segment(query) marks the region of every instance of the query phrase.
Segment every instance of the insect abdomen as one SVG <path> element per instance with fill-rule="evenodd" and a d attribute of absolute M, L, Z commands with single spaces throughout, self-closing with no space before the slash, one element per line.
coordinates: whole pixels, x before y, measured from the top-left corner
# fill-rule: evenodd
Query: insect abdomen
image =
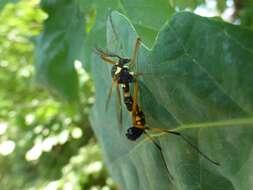
<path fill-rule="evenodd" d="M 127 83 L 122 85 L 124 86 L 122 87 L 123 89 L 124 102 L 127 108 L 127 110 L 131 112 L 132 110 L 133 103 L 133 99 L 130 93 L 130 91 L 129 84 Z"/>

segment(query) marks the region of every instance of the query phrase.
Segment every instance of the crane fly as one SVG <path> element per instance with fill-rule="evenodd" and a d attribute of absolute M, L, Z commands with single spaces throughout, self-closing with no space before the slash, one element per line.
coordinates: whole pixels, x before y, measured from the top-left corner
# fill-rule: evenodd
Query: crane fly
<path fill-rule="evenodd" d="M 138 103 L 139 86 L 138 84 L 137 77 L 142 75 L 145 73 L 130 71 L 129 67 L 130 68 L 135 65 L 137 57 L 137 53 L 141 43 L 141 39 L 138 37 L 134 45 L 131 58 L 126 57 L 122 57 L 114 53 L 107 52 L 96 46 L 96 52 L 104 62 L 112 65 L 111 72 L 112 84 L 107 96 L 105 107 L 107 109 L 111 98 L 113 89 L 116 84 L 117 96 L 117 101 L 119 105 L 120 114 L 119 119 L 122 124 L 122 110 L 121 99 L 120 86 L 123 92 L 123 100 L 126 108 L 131 114 L 132 121 L 132 125 L 128 128 L 125 134 L 128 140 L 134 141 L 138 140 L 142 135 L 145 135 L 159 152 L 163 163 L 167 171 L 168 177 L 172 181 L 173 177 L 166 162 L 162 148 L 159 143 L 157 139 L 150 134 L 154 132 L 170 134 L 179 137 L 187 144 L 206 160 L 213 164 L 217 166 L 220 164 L 210 158 L 205 154 L 187 137 L 181 133 L 167 129 L 161 128 L 147 127 L 145 115 Z M 110 20 L 114 33 L 116 32 L 114 29 L 111 17 L 110 16 Z M 130 89 L 132 84 L 134 89 L 132 96 Z"/>
<path fill-rule="evenodd" d="M 168 175 L 169 179 L 173 179 L 173 177 L 169 171 L 169 169 L 165 160 L 164 154 L 162 148 L 157 140 L 148 133 L 150 132 L 155 132 L 171 134 L 176 136 L 181 137 L 181 139 L 191 147 L 206 160 L 215 165 L 220 165 L 219 163 L 215 161 L 210 158 L 205 154 L 194 144 L 184 135 L 182 133 L 166 129 L 160 128 L 156 128 L 146 127 L 146 122 L 144 113 L 141 109 L 137 102 L 138 98 L 138 83 L 139 82 L 135 81 L 134 86 L 133 104 L 132 111 L 132 126 L 127 129 L 126 136 L 129 140 L 134 141 L 135 141 L 140 138 L 143 134 L 152 142 L 159 152 L 163 163 L 167 170 Z"/>
<path fill-rule="evenodd" d="M 137 49 L 139 48 L 141 40 L 138 37 L 135 43 L 132 55 L 132 58 L 122 57 L 114 53 L 105 52 L 105 51 L 98 47 L 95 48 L 96 52 L 104 62 L 105 62 L 112 65 L 111 71 L 112 83 L 111 87 L 109 90 L 106 101 L 105 106 L 105 110 L 107 110 L 112 94 L 113 89 L 116 84 L 117 98 L 117 104 L 120 107 L 116 110 L 119 110 L 119 117 L 120 125 L 122 122 L 122 110 L 121 99 L 120 86 L 121 86 L 123 93 L 123 100 L 126 107 L 128 111 L 132 112 L 133 103 L 133 99 L 130 92 L 130 84 L 136 82 L 136 78 L 144 73 L 132 72 L 128 69 L 133 66 L 136 60 L 137 54 Z M 116 61 L 111 58 L 116 58 L 117 60 Z"/>
<path fill-rule="evenodd" d="M 132 126 L 127 129 L 126 136 L 129 140 L 134 141 L 138 140 L 143 134 L 152 142 L 159 152 L 163 163 L 167 170 L 168 175 L 169 179 L 173 179 L 173 178 L 166 163 L 163 151 L 158 141 L 154 137 L 150 135 L 150 132 L 155 132 L 171 134 L 180 137 L 185 142 L 189 145 L 199 154 L 208 161 L 215 165 L 219 165 L 219 163 L 211 159 L 201 151 L 198 148 L 195 144 L 194 144 L 185 136 L 182 133 L 161 128 L 152 128 L 146 126 L 146 121 L 144 113 L 141 109 L 137 101 L 138 97 L 139 90 L 137 77 L 144 74 L 142 73 L 134 72 L 130 72 L 129 67 L 134 65 L 136 61 L 137 53 L 141 41 L 140 38 L 137 38 L 133 51 L 131 59 L 124 57 L 120 57 L 119 55 L 112 53 L 108 53 L 97 47 L 96 50 L 102 60 L 112 65 L 111 72 L 112 81 L 112 85 L 109 91 L 107 99 L 105 104 L 107 109 L 112 94 L 112 90 L 114 85 L 116 84 L 118 101 L 120 102 L 120 85 L 123 92 L 123 98 L 126 109 L 131 113 L 132 121 Z M 130 91 L 130 85 L 134 86 L 133 97 Z M 117 58 L 118 60 L 116 61 L 110 58 Z M 119 108 L 121 109 L 121 103 Z M 121 115 L 122 111 L 120 109 Z"/>

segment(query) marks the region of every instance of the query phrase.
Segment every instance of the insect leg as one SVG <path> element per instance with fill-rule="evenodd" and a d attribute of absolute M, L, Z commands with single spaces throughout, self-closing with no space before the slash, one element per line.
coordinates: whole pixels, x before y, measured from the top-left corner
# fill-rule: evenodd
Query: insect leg
<path fill-rule="evenodd" d="M 134 72 L 133 75 L 135 77 L 137 77 L 145 75 L 156 75 L 154 73 L 140 72 Z"/>
<path fill-rule="evenodd" d="M 141 40 L 139 37 L 136 39 L 135 45 L 133 49 L 131 61 L 129 65 L 129 67 L 131 67 L 135 64 L 137 56 L 137 53 L 140 46 Z"/>
<path fill-rule="evenodd" d="M 112 60 L 112 59 L 109 58 L 103 55 L 100 55 L 101 59 L 102 59 L 107 63 L 112 64 L 116 64 L 117 62 Z"/>
<path fill-rule="evenodd" d="M 205 154 L 194 144 L 189 140 L 190 139 L 186 137 L 186 136 L 179 132 L 169 130 L 158 128 L 145 128 L 152 131 L 160 132 L 164 132 L 166 133 L 175 135 L 181 137 L 181 139 L 189 145 L 204 158 L 210 162 L 215 165 L 220 165 L 219 163 L 215 161 L 210 158 Z"/>
<path fill-rule="evenodd" d="M 201 151 L 200 151 L 198 147 L 194 144 L 185 136 L 181 133 L 172 131 L 168 131 L 167 133 L 173 134 L 179 136 L 188 144 L 194 149 L 204 158 L 212 163 L 216 165 L 220 165 L 219 163 L 211 159 L 205 154 Z"/>
<path fill-rule="evenodd" d="M 100 57 L 102 59 L 107 63 L 112 64 L 116 64 L 117 62 L 107 57 L 114 57 L 109 55 L 111 54 L 108 54 L 103 51 L 99 48 L 97 47 L 95 50 L 95 51 Z"/>
<path fill-rule="evenodd" d="M 169 180 L 173 180 L 173 177 L 169 171 L 169 169 L 166 162 L 163 154 L 162 149 L 158 142 L 153 137 L 148 134 L 146 130 L 144 130 L 144 134 L 150 139 L 157 148 L 159 151 L 163 162 L 167 170 L 168 175 L 169 179 Z"/>
<path fill-rule="evenodd" d="M 107 52 L 103 50 L 97 46 L 95 49 L 95 51 L 97 54 L 102 55 L 106 57 L 116 57 L 120 59 L 123 57 L 121 57 L 115 53 L 109 52 Z"/>
<path fill-rule="evenodd" d="M 134 90 L 133 99 L 132 114 L 132 122 L 135 127 L 136 124 L 136 112 L 138 111 L 137 108 L 138 91 L 138 82 L 136 79 L 134 82 Z"/>

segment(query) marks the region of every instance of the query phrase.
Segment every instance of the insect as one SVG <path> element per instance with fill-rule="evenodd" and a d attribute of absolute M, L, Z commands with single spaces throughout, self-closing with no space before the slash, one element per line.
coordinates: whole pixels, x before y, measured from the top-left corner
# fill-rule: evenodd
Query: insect
<path fill-rule="evenodd" d="M 123 91 L 124 103 L 127 109 L 132 115 L 132 126 L 127 129 L 126 136 L 129 140 L 134 141 L 140 138 L 144 134 L 147 138 L 151 140 L 151 141 L 159 151 L 164 164 L 167 169 L 169 178 L 174 179 L 170 173 L 163 154 L 162 149 L 157 140 L 148 133 L 150 132 L 164 132 L 168 134 L 172 134 L 180 137 L 195 150 L 203 157 L 210 162 L 215 165 L 219 165 L 219 163 L 212 160 L 202 152 L 198 148 L 198 147 L 191 142 L 188 138 L 181 133 L 165 129 L 157 128 L 151 128 L 146 126 L 146 122 L 144 112 L 140 108 L 137 102 L 138 96 L 138 84 L 137 77 L 144 74 L 142 73 L 134 72 L 130 72 L 129 68 L 135 64 L 136 59 L 137 55 L 137 51 L 140 45 L 140 38 L 137 38 L 133 51 L 131 59 L 123 57 L 118 56 L 117 54 L 105 52 L 99 48 L 96 48 L 96 51 L 105 62 L 113 65 L 111 70 L 112 82 L 112 86 L 108 94 L 108 97 L 106 103 L 106 107 L 107 107 L 112 94 L 112 89 L 115 83 L 117 86 L 117 95 L 120 100 L 120 90 L 119 86 L 121 85 Z M 132 97 L 130 90 L 130 85 L 134 84 L 134 91 Z M 115 62 L 112 58 L 116 58 L 119 60 Z M 128 66 L 125 64 L 129 64 Z"/>
<path fill-rule="evenodd" d="M 131 112 L 132 111 L 133 103 L 133 99 L 130 92 L 130 84 L 135 83 L 137 82 L 135 77 L 137 77 L 143 74 L 143 73 L 134 72 L 130 72 L 129 68 L 131 68 L 134 64 L 136 60 L 137 55 L 137 51 L 140 45 L 141 39 L 137 38 L 133 49 L 132 58 L 121 57 L 118 55 L 113 53 L 109 53 L 104 51 L 98 47 L 96 48 L 96 52 L 99 54 L 100 58 L 104 60 L 107 63 L 112 64 L 111 73 L 112 80 L 112 84 L 108 94 L 105 106 L 106 111 L 112 95 L 112 91 L 115 84 L 116 84 L 118 102 L 120 106 L 120 123 L 122 120 L 122 112 L 120 96 L 120 85 L 121 85 L 123 92 L 123 99 L 124 103 L 126 106 L 127 110 Z M 115 61 L 110 58 L 116 58 L 119 60 Z"/>
<path fill-rule="evenodd" d="M 157 140 L 149 134 L 149 131 L 160 132 L 164 132 L 168 134 L 172 134 L 181 137 L 181 139 L 189 145 L 196 151 L 204 158 L 210 162 L 215 165 L 219 165 L 219 163 L 209 158 L 209 157 L 199 150 L 197 146 L 195 145 L 185 136 L 182 133 L 165 129 L 157 128 L 152 128 L 146 127 L 146 122 L 144 112 L 142 111 L 137 103 L 138 95 L 138 83 L 135 83 L 134 90 L 133 100 L 132 117 L 132 126 L 127 129 L 126 136 L 129 140 L 134 141 L 138 139 L 142 136 L 142 134 L 146 135 L 147 138 L 151 140 L 151 141 L 159 151 L 163 162 L 165 166 L 167 169 L 168 175 L 170 179 L 173 179 L 172 175 L 170 174 L 169 169 L 166 163 L 162 149 Z"/>

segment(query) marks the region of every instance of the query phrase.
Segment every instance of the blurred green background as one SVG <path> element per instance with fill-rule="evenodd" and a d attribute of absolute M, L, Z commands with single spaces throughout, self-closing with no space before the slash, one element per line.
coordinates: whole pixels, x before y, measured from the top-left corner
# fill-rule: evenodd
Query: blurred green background
<path fill-rule="evenodd" d="M 40 73 L 36 73 L 34 65 L 36 43 L 44 43 L 44 47 L 49 46 L 43 37 L 39 39 L 38 35 L 42 33 L 44 21 L 49 17 L 48 12 L 52 14 L 52 8 L 49 1 L 42 1 L 42 11 L 39 0 L 21 0 L 19 1 L 0 1 L 0 7 L 1 11 L 0 16 L 0 140 L 0 189 L 7 190 L 29 190 L 38 189 L 52 190 L 56 189 L 75 190 L 87 189 L 96 190 L 103 190 L 118 189 L 108 174 L 102 159 L 99 147 L 91 129 L 89 121 L 89 112 L 94 100 L 94 88 L 92 83 L 88 65 L 91 48 L 85 49 L 85 54 L 79 57 L 86 56 L 85 70 L 80 61 L 74 60 L 74 67 L 78 82 L 75 88 L 78 92 L 78 101 L 71 102 L 58 95 L 52 88 L 45 88 L 40 85 L 41 80 Z M 179 10 L 189 10 L 201 15 L 221 17 L 229 22 L 242 25 L 253 29 L 253 3 L 249 0 L 242 1 L 238 0 L 218 1 L 176 1 L 170 1 L 172 13 Z M 106 35 L 99 30 L 109 12 L 117 6 L 131 18 L 132 12 L 110 1 L 75 1 L 87 12 L 84 16 L 85 26 L 86 44 L 95 44 L 91 37 L 96 32 L 97 42 Z M 164 22 L 160 22 L 151 31 L 144 30 L 140 24 L 137 28 L 143 35 L 155 37 Z M 76 95 L 73 89 L 73 93 L 66 93 L 71 97 Z M 152 45 L 152 40 L 148 40 L 147 44 Z M 49 40 L 52 46 L 58 45 Z M 62 12 L 62 21 L 66 13 Z M 137 3 L 143 4 L 145 2 L 137 1 Z M 65 83 L 61 79 L 60 83 Z M 170 14 L 164 20 L 168 19 Z"/>
<path fill-rule="evenodd" d="M 77 63 L 75 65 L 79 75 L 80 84 L 80 88 L 83 92 L 78 106 L 65 102 L 53 97 L 36 83 L 35 74 L 35 70 L 33 65 L 34 59 L 35 37 L 41 32 L 43 25 L 43 21 L 47 18 L 47 14 L 42 11 L 37 0 L 23 0 L 15 4 L 8 4 L 2 10 L 0 16 L 0 86 L 1 84 L 0 94 L 0 189 L 6 190 L 21 189 L 74 189 L 107 189 L 114 189 L 112 181 L 108 176 L 101 158 L 100 151 L 92 132 L 88 119 L 88 113 L 93 101 L 93 87 L 89 75 L 84 70 L 80 69 L 81 65 Z"/>

